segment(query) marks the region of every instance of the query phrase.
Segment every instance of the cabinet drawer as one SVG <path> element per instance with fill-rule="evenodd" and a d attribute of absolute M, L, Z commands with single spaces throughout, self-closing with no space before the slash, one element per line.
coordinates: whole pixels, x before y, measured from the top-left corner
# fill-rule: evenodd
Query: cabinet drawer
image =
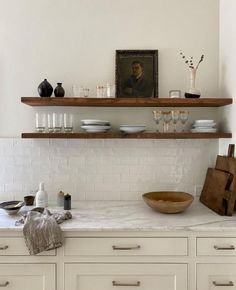
<path fill-rule="evenodd" d="M 212 237 L 210 238 L 197 238 L 197 255 L 200 256 L 236 256 L 236 238 L 228 238 Z"/>
<path fill-rule="evenodd" d="M 65 290 L 90 290 L 94 289 L 98 290 L 125 289 L 154 290 L 160 289 L 167 290 L 187 290 L 187 264 L 154 264 L 150 265 L 146 264 L 92 264 L 88 265 L 84 264 L 65 264 Z"/>
<path fill-rule="evenodd" d="M 65 245 L 65 256 L 88 256 L 92 255 L 99 256 L 99 255 L 116 256 L 120 255 L 125 256 L 130 256 L 132 255 L 137 256 L 152 255 L 163 256 L 167 255 L 178 256 L 183 256 L 187 255 L 188 249 L 188 239 L 183 237 L 184 238 L 138 238 L 133 238 L 66 238 Z"/>
<path fill-rule="evenodd" d="M 0 287 L 13 290 L 24 290 L 28 289 L 39 290 L 55 290 L 55 264 L 42 264 L 38 265 L 34 264 L 0 264 Z"/>
<path fill-rule="evenodd" d="M 212 290 L 231 289 L 235 289 L 236 283 L 236 264 L 198 264 L 197 267 L 197 290 Z"/>
<path fill-rule="evenodd" d="M 0 256 L 24 256 L 29 255 L 29 253 L 27 247 L 26 247 L 24 239 L 22 238 L 15 237 L 7 238 L 3 237 L 5 238 L 0 238 Z M 38 254 L 43 256 L 46 255 L 52 256 L 53 254 L 55 257 L 56 251 L 54 250 L 49 251 Z"/>

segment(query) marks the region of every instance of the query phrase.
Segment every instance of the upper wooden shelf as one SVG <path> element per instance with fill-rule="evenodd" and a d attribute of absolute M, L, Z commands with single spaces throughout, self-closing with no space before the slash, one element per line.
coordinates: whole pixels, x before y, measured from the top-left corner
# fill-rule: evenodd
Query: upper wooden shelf
<path fill-rule="evenodd" d="M 201 98 L 197 99 L 177 98 L 179 99 L 169 98 L 75 98 L 67 97 L 61 98 L 49 97 L 22 97 L 21 100 L 22 103 L 32 106 L 70 106 L 107 107 L 219 107 L 229 105 L 233 103 L 233 100 L 230 98 Z"/>

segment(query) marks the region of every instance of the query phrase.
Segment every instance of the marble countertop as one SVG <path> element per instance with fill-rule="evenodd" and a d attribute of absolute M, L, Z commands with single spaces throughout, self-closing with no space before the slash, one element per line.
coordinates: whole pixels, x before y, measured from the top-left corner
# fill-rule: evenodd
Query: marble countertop
<path fill-rule="evenodd" d="M 236 216 L 230 217 L 220 216 L 209 209 L 197 201 L 196 201 L 183 213 L 171 215 L 163 214 L 156 212 L 151 209 L 142 201 L 82 201 L 75 205 L 74 206 L 71 211 L 73 217 L 72 219 L 61 224 L 62 231 L 148 231 L 155 231 L 159 232 L 164 231 L 236 231 Z M 22 231 L 22 226 L 15 226 L 15 221 L 21 218 L 20 211 L 18 215 L 12 216 L 7 215 L 6 212 L 0 209 L 0 231 L 4 231 L 8 230 L 13 231 Z M 62 210 L 61 208 L 53 207 L 49 207 L 49 210 L 53 212 Z M 24 206 L 21 211 L 25 210 Z"/>

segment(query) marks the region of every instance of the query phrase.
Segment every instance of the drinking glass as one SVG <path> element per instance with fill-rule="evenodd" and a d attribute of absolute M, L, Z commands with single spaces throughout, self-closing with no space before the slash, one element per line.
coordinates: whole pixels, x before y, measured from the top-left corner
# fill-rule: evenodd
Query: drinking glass
<path fill-rule="evenodd" d="M 47 118 L 48 132 L 50 133 L 54 131 L 53 124 L 53 114 L 52 113 L 48 113 Z"/>
<path fill-rule="evenodd" d="M 89 97 L 89 89 L 88 88 L 84 88 L 83 91 L 83 96 L 85 97 Z"/>
<path fill-rule="evenodd" d="M 168 132 L 169 130 L 169 125 L 172 119 L 172 116 L 170 111 L 166 112 L 162 112 L 163 116 L 164 126 L 164 132 Z"/>
<path fill-rule="evenodd" d="M 63 114 L 61 113 L 53 113 L 53 130 L 56 134 L 56 132 L 60 132 L 62 131 L 63 121 Z"/>
<path fill-rule="evenodd" d="M 182 124 L 182 132 L 186 131 L 185 130 L 185 125 L 188 119 L 189 115 L 189 111 L 187 110 L 184 110 L 180 111 L 180 120 Z"/>
<path fill-rule="evenodd" d="M 72 86 L 73 96 L 76 97 L 84 97 L 84 90 L 83 86 L 74 85 Z"/>
<path fill-rule="evenodd" d="M 36 131 L 41 133 L 44 132 L 45 132 L 46 128 L 46 114 L 44 113 L 36 113 Z"/>
<path fill-rule="evenodd" d="M 157 132 L 159 132 L 158 125 L 159 127 L 160 121 L 161 121 L 163 116 L 162 111 L 153 111 L 154 118 L 157 125 Z"/>
<path fill-rule="evenodd" d="M 65 113 L 64 114 L 64 132 L 72 132 L 73 130 L 73 114 Z"/>
<path fill-rule="evenodd" d="M 177 132 L 177 128 L 175 127 L 177 127 L 177 123 L 179 120 L 180 116 L 180 112 L 177 110 L 173 110 L 171 111 L 173 126 L 174 124 L 174 132 Z"/>

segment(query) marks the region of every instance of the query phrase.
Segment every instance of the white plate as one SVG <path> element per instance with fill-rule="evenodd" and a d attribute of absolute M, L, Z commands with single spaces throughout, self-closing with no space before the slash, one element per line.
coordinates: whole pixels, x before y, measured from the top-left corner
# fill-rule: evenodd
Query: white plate
<path fill-rule="evenodd" d="M 82 125 L 81 128 L 85 130 L 108 130 L 112 127 L 110 126 L 93 125 Z"/>
<path fill-rule="evenodd" d="M 141 127 L 143 128 L 138 127 L 134 128 L 136 127 L 126 127 L 126 128 L 124 127 L 119 129 L 121 130 L 119 131 L 121 131 L 125 133 L 137 133 L 145 131 L 145 128 Z"/>
<path fill-rule="evenodd" d="M 210 127 L 211 128 L 216 126 L 216 123 L 209 123 L 195 124 L 194 122 L 193 127 L 198 128 L 209 128 Z"/>
<path fill-rule="evenodd" d="M 196 129 L 191 129 L 191 132 L 196 133 L 213 133 L 217 132 L 217 129 L 215 128 L 206 128 L 200 129 L 194 128 Z"/>
<path fill-rule="evenodd" d="M 144 128 L 147 126 L 145 125 L 120 125 L 120 129 L 122 127 L 137 128 L 136 127 L 142 128 L 140 127 Z"/>
<path fill-rule="evenodd" d="M 107 130 L 101 129 L 86 129 L 86 132 L 91 133 L 101 133 L 106 132 L 110 129 Z"/>
<path fill-rule="evenodd" d="M 94 124 L 99 125 L 103 125 L 110 124 L 110 122 L 105 120 L 99 120 L 89 119 L 85 119 L 80 121 L 83 123 L 81 124 L 86 125 L 96 125 Z"/>
<path fill-rule="evenodd" d="M 214 123 L 214 120 L 195 120 L 195 122 L 193 123 L 197 124 L 202 123 L 200 124 L 205 123 Z"/>

